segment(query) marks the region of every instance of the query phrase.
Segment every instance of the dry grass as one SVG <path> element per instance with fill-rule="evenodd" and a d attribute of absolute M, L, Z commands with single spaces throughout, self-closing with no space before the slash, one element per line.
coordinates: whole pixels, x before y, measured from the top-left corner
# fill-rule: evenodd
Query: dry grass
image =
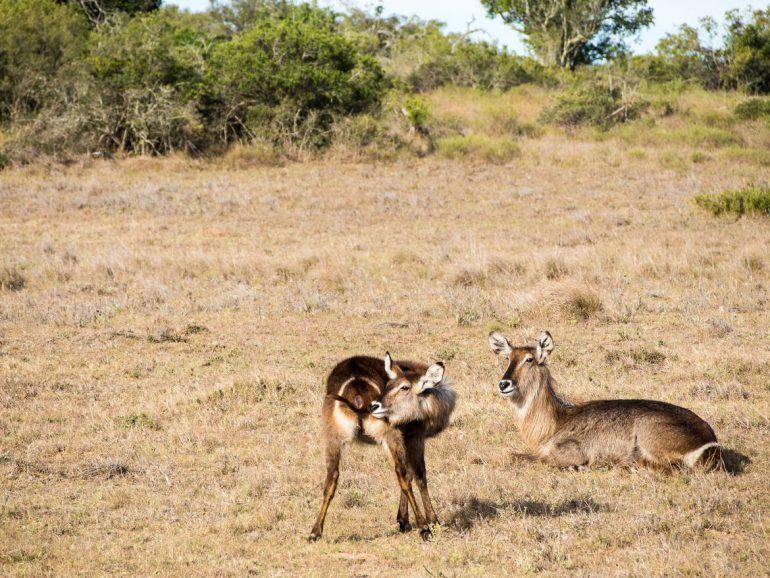
<path fill-rule="evenodd" d="M 430 159 L 383 165 L 316 163 L 236 170 L 174 159 L 0 172 L 0 250 L 4 264 L 23 263 L 24 286 L 0 291 L 0 574 L 333 575 L 760 575 L 767 574 L 770 461 L 767 224 L 754 218 L 716 219 L 694 207 L 690 197 L 760 181 L 762 167 L 721 157 L 661 172 L 655 151 L 638 144 L 632 157 L 605 143 L 549 136 L 521 142 L 522 155 L 505 166 Z M 501 367 L 485 345 L 489 329 L 501 329 L 519 343 L 549 328 L 558 344 L 550 364 L 564 394 L 573 399 L 641 396 L 686 405 L 711 422 L 725 446 L 747 454 L 753 461 L 742 476 L 605 469 L 586 472 L 559 471 L 516 457 L 523 449 L 513 426 L 512 410 L 494 391 Z M 399 356 L 444 360 L 461 396 L 452 427 L 428 445 L 427 459 L 435 505 L 444 524 L 429 545 L 396 531 L 397 488 L 388 461 L 378 448 L 354 446 L 344 460 L 341 481 L 321 543 L 304 542 L 320 503 L 323 472 L 318 417 L 326 371 L 344 355 L 388 350 Z"/>

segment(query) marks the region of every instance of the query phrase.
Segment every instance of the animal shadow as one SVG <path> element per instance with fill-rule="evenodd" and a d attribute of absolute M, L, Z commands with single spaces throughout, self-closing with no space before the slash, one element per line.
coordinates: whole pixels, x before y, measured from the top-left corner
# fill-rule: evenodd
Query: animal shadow
<path fill-rule="evenodd" d="M 553 518 L 571 514 L 580 513 L 589 514 L 606 511 L 607 507 L 587 497 L 581 497 L 556 503 L 549 503 L 532 500 L 518 500 L 496 503 L 486 500 L 480 500 L 472 496 L 455 501 L 456 508 L 448 520 L 448 526 L 460 530 L 468 530 L 481 520 L 496 518 L 505 510 L 511 510 L 519 513 L 525 517 L 548 517 Z"/>
<path fill-rule="evenodd" d="M 748 456 L 737 451 L 722 447 L 721 452 L 724 470 L 729 474 L 735 476 L 741 475 L 745 472 L 746 466 L 750 464 L 751 460 Z"/>

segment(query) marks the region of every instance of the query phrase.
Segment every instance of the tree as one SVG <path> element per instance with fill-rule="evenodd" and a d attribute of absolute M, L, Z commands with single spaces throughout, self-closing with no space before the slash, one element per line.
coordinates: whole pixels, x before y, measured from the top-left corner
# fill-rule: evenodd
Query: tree
<path fill-rule="evenodd" d="M 579 64 L 586 64 L 625 51 L 626 47 L 622 37 L 635 34 L 653 22 L 652 9 L 647 6 L 647 0 L 481 0 L 491 17 L 500 16 L 503 21 L 526 36 L 526 42 L 543 65 L 574 69 Z"/>
<path fill-rule="evenodd" d="M 728 61 L 728 75 L 730 83 L 750 93 L 770 93 L 770 8 L 742 14 L 738 11 L 731 11 L 726 14 L 727 22 L 727 33 L 725 45 L 725 51 Z"/>
<path fill-rule="evenodd" d="M 104 21 L 111 13 L 118 12 L 123 12 L 127 14 L 132 15 L 156 11 L 161 7 L 161 0 L 56 0 L 60 3 L 65 4 L 72 4 L 78 6 L 93 24 L 97 24 Z"/>

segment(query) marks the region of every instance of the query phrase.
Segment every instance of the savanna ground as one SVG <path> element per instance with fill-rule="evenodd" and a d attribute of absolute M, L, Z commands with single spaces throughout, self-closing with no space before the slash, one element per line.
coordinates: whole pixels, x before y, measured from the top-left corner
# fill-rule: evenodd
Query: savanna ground
<path fill-rule="evenodd" d="M 0 176 L 0 575 L 76 574 L 441 576 L 545 573 L 553 575 L 768 575 L 770 361 L 768 300 L 770 224 L 763 218 L 715 218 L 693 205 L 691 197 L 768 178 L 764 128 L 732 126 L 715 101 L 709 122 L 695 126 L 685 118 L 625 127 L 603 136 L 557 132 L 519 137 L 515 155 L 477 159 L 435 157 L 376 163 L 333 160 L 237 169 L 224 163 L 145 159 L 9 169 Z M 485 342 L 492 328 L 520 343 L 549 328 L 558 346 L 549 362 L 564 395 L 573 400 L 618 397 L 657 398 L 689 407 L 711 423 L 723 444 L 751 458 L 742 475 L 600 469 L 587 472 L 558 471 L 517 457 L 525 449 L 514 430 L 512 408 L 495 391 L 501 368 Z M 451 428 L 429 443 L 427 460 L 434 503 L 442 523 L 430 544 L 396 531 L 398 489 L 388 460 L 376 446 L 353 446 L 344 458 L 340 485 L 320 543 L 305 542 L 321 500 L 323 469 L 319 417 L 326 372 L 344 355 L 389 351 L 397 357 L 444 360 L 460 397 Z M 461 108 L 453 118 L 500 122 L 480 109 Z M 452 94 L 437 94 L 433 100 L 451 113 Z M 521 105 L 521 122 L 537 112 Z"/>

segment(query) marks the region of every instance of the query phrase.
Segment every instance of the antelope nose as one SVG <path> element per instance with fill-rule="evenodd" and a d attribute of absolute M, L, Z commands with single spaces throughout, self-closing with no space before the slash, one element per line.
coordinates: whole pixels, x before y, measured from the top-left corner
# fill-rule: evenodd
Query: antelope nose
<path fill-rule="evenodd" d="M 512 380 L 500 380 L 498 386 L 500 391 L 502 392 L 509 388 L 513 386 Z"/>
<path fill-rule="evenodd" d="M 372 402 L 370 408 L 372 412 L 375 412 L 381 409 L 381 404 L 382 403 L 374 401 L 376 402 Z"/>

